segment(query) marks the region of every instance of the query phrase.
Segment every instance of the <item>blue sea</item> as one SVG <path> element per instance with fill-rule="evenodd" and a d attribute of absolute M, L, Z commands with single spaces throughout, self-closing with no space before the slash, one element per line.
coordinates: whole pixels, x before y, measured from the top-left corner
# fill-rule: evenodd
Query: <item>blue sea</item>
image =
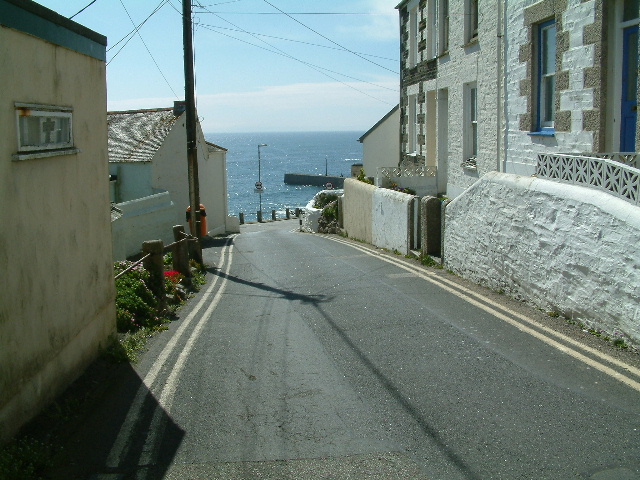
<path fill-rule="evenodd" d="M 263 218 L 271 218 L 271 210 L 276 210 L 279 217 L 284 217 L 286 208 L 302 207 L 322 188 L 318 187 L 289 185 L 284 184 L 284 173 L 326 174 L 333 176 L 350 176 L 351 164 L 362 162 L 362 144 L 357 141 L 365 132 L 342 131 L 338 132 L 238 133 L 217 134 L 213 133 L 204 134 L 207 140 L 228 150 L 227 160 L 228 210 L 230 216 L 243 212 L 246 221 L 256 220 L 261 201 Z M 265 191 L 261 196 L 254 192 L 259 173 L 258 144 L 266 144 L 266 147 L 260 147 L 260 178 Z"/>

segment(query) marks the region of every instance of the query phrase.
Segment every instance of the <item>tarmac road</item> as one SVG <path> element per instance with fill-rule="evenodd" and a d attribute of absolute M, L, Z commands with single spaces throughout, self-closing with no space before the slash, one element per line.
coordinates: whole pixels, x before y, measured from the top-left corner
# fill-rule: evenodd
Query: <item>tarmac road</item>
<path fill-rule="evenodd" d="M 111 389 L 75 438 L 78 452 L 70 473 L 94 480 L 143 479 L 565 479 L 619 480 L 640 479 L 640 372 L 637 355 L 615 351 L 594 338 L 505 297 L 476 287 L 440 270 L 424 268 L 413 261 L 341 237 L 298 233 L 296 220 L 243 226 L 240 235 L 214 241 L 204 251 L 205 261 L 216 265 L 205 288 L 184 308 L 169 330 L 153 338 L 147 351 L 116 389 Z"/>

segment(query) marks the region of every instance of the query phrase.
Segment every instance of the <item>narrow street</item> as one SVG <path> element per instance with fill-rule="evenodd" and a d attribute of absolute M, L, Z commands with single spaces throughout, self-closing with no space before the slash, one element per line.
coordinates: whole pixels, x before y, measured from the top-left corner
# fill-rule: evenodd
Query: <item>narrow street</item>
<path fill-rule="evenodd" d="M 117 388 L 107 393 L 95 414 L 75 436 L 76 447 L 69 477 L 96 480 L 151 479 L 554 479 L 630 480 L 640 478 L 640 371 L 636 354 L 617 351 L 578 329 L 500 295 L 469 284 L 445 271 L 422 268 L 417 262 L 340 237 L 298 233 L 298 220 L 243 226 L 240 235 L 217 240 L 204 250 L 205 261 L 214 266 L 207 285 L 179 312 L 180 318 L 149 342 L 149 349 Z"/>

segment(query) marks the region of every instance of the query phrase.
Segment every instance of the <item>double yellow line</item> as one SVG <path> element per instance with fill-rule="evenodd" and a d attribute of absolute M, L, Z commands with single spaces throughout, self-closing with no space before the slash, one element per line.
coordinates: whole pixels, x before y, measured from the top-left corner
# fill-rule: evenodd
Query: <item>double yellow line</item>
<path fill-rule="evenodd" d="M 366 254 L 398 267 L 446 291 L 526 333 L 554 348 L 623 383 L 636 391 L 640 392 L 640 369 L 627 364 L 548 327 L 520 313 L 499 304 L 484 295 L 472 291 L 442 276 L 431 273 L 415 265 L 398 258 L 392 258 L 386 254 L 358 244 L 343 238 L 326 235 L 325 238 L 349 246 Z"/>

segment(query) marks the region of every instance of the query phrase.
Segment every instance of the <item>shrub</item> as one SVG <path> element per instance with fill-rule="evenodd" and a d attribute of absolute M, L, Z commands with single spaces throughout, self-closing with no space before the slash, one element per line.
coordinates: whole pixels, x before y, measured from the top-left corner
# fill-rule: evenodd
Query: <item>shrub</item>
<path fill-rule="evenodd" d="M 357 177 L 357 180 L 369 184 L 373 184 L 373 181 L 369 178 L 365 176 L 365 173 L 363 169 L 361 168 L 359 173 Z"/>
<path fill-rule="evenodd" d="M 331 203 L 338 199 L 338 195 L 334 193 L 327 193 L 325 192 L 318 195 L 314 204 L 314 208 L 322 209 Z"/>
<path fill-rule="evenodd" d="M 116 302 L 117 328 L 119 332 L 126 332 L 145 327 L 157 326 L 160 322 L 156 311 L 157 301 L 148 286 L 149 274 L 142 266 L 138 265 L 120 277 L 115 280 L 116 290 Z M 130 266 L 132 262 L 116 262 L 114 268 L 116 275 Z"/>

